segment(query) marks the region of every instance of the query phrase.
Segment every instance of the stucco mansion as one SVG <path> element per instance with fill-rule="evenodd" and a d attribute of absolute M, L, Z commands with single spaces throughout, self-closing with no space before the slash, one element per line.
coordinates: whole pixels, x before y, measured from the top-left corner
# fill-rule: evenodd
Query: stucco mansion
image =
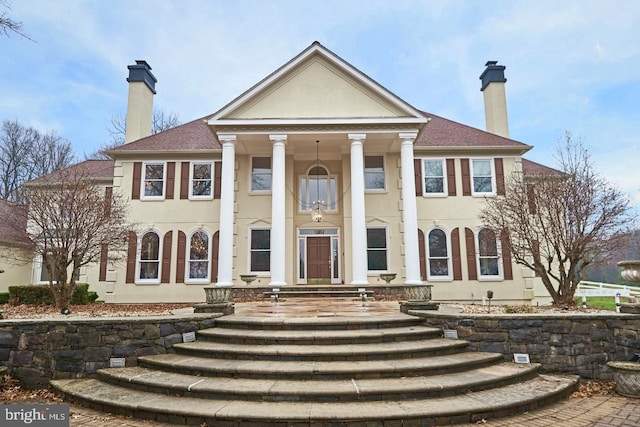
<path fill-rule="evenodd" d="M 509 138 L 505 90 L 505 67 L 489 61 L 480 77 L 486 116 L 486 132 L 416 109 L 316 41 L 298 55 L 213 114 L 151 136 L 151 123 L 156 80 L 145 60 L 129 66 L 129 92 L 125 144 L 108 152 L 113 160 L 85 161 L 96 179 L 128 198 L 130 220 L 140 225 L 130 240 L 126 262 L 113 265 L 105 263 L 82 269 L 79 282 L 86 282 L 105 302 L 203 302 L 203 286 L 247 286 L 239 277 L 248 273 L 258 277 L 250 286 L 278 287 L 325 284 L 360 288 L 384 284 L 381 273 L 396 273 L 392 285 L 432 284 L 433 298 L 438 301 L 478 301 L 492 289 L 496 301 L 519 304 L 545 300 L 546 292 L 532 271 L 513 263 L 506 246 L 477 218 L 486 198 L 505 194 L 505 178 L 515 170 L 531 175 L 546 167 L 521 158 L 532 147 Z M 3 266 L 2 285 L 45 283 L 46 273 L 38 258 L 29 266 Z"/>

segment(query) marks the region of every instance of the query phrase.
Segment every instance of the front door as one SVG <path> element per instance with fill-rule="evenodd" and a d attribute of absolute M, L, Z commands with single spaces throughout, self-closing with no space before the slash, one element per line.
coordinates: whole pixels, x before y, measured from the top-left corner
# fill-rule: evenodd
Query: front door
<path fill-rule="evenodd" d="M 331 237 L 306 237 L 307 255 L 307 277 L 308 283 L 331 283 Z"/>

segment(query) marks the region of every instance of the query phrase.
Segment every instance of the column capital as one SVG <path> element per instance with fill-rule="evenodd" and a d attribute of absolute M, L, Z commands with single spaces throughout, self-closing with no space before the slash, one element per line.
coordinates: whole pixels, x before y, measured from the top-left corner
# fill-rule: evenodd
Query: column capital
<path fill-rule="evenodd" d="M 222 143 L 235 143 L 237 140 L 237 135 L 235 134 L 218 134 L 218 140 Z"/>
<path fill-rule="evenodd" d="M 363 141 L 365 140 L 367 135 L 364 133 L 352 133 L 348 134 L 348 139 L 351 141 Z"/>
<path fill-rule="evenodd" d="M 288 136 L 287 134 L 271 134 L 270 133 L 269 138 L 273 143 L 280 142 L 287 142 Z"/>
<path fill-rule="evenodd" d="M 399 139 L 404 142 L 405 141 L 409 141 L 413 142 L 417 137 L 418 132 L 403 132 L 398 134 Z"/>

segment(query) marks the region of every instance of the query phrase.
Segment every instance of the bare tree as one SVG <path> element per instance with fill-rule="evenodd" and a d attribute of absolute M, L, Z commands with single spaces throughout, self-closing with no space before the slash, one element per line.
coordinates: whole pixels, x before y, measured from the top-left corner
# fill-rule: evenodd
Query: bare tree
<path fill-rule="evenodd" d="M 76 281 L 81 267 L 101 261 L 115 262 L 121 259 L 127 246 L 128 233 L 134 226 L 128 222 L 126 201 L 120 194 L 97 182 L 93 173 L 96 161 L 87 161 L 49 175 L 29 183 L 26 187 L 28 209 L 24 210 L 26 217 L 16 222 L 16 226 L 27 223 L 27 238 L 32 251 L 41 257 L 49 278 L 49 285 L 58 309 L 67 309 L 76 287 Z"/>
<path fill-rule="evenodd" d="M 75 160 L 71 144 L 68 140 L 57 135 L 54 131 L 44 134 L 31 127 L 26 127 L 15 121 L 4 120 L 0 133 L 0 199 L 20 202 L 22 193 L 21 186 L 28 181 L 68 166 Z"/>
<path fill-rule="evenodd" d="M 96 151 L 85 156 L 86 159 L 107 159 L 111 158 L 105 153 L 110 150 L 119 147 L 125 143 L 126 119 L 125 115 L 114 115 L 111 119 L 109 128 L 107 128 L 111 136 L 111 140 L 102 144 Z M 180 125 L 181 123 L 176 113 L 166 113 L 160 110 L 154 110 L 152 118 L 152 126 L 151 133 L 156 134 Z"/>
<path fill-rule="evenodd" d="M 0 14 L 0 34 L 9 37 L 13 33 L 17 34 L 21 36 L 30 40 L 32 39 L 22 31 L 22 22 L 16 21 L 9 17 L 8 12 L 2 11 Z M 0 0 L 0 7 L 6 9 L 11 10 L 9 1 L 5 0 Z"/>
<path fill-rule="evenodd" d="M 580 140 L 576 141 L 567 131 L 564 141 L 560 141 L 556 150 L 560 171 L 544 168 L 534 174 L 515 173 L 507 180 L 505 196 L 486 199 L 486 205 L 481 214 L 482 221 L 503 237 L 502 241 L 509 244 L 511 253 L 516 262 L 533 270 L 541 279 L 556 306 L 573 306 L 576 288 L 591 264 L 607 262 L 612 254 L 619 253 L 619 248 L 626 244 L 626 238 L 635 222 L 635 217 L 631 211 L 628 197 L 596 172 L 589 153 Z"/>

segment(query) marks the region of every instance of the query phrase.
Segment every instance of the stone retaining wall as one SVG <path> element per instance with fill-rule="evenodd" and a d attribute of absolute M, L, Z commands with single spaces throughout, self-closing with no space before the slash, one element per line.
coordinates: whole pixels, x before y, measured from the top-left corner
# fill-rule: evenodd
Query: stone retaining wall
<path fill-rule="evenodd" d="M 505 354 L 505 360 L 513 360 L 513 353 L 524 353 L 529 354 L 531 362 L 541 363 L 543 372 L 574 374 L 590 379 L 608 380 L 613 377 L 605 362 L 612 361 L 627 361 L 640 351 L 639 331 L 640 327 L 640 315 L 622 314 L 501 314 L 488 315 L 468 314 L 446 314 L 418 311 L 410 313 L 425 318 L 427 325 L 445 329 L 457 329 L 458 337 L 470 342 L 469 350 L 499 352 Z"/>
<path fill-rule="evenodd" d="M 42 320 L 0 320 L 0 364 L 8 367 L 12 377 L 19 379 L 24 388 L 45 388 L 51 379 L 74 378 L 94 375 L 98 369 L 109 366 L 109 359 L 113 357 L 125 358 L 126 366 L 136 366 L 138 356 L 173 352 L 172 345 L 182 341 L 182 333 L 212 327 L 218 314 L 199 315 L 123 318 L 85 318 Z"/>

